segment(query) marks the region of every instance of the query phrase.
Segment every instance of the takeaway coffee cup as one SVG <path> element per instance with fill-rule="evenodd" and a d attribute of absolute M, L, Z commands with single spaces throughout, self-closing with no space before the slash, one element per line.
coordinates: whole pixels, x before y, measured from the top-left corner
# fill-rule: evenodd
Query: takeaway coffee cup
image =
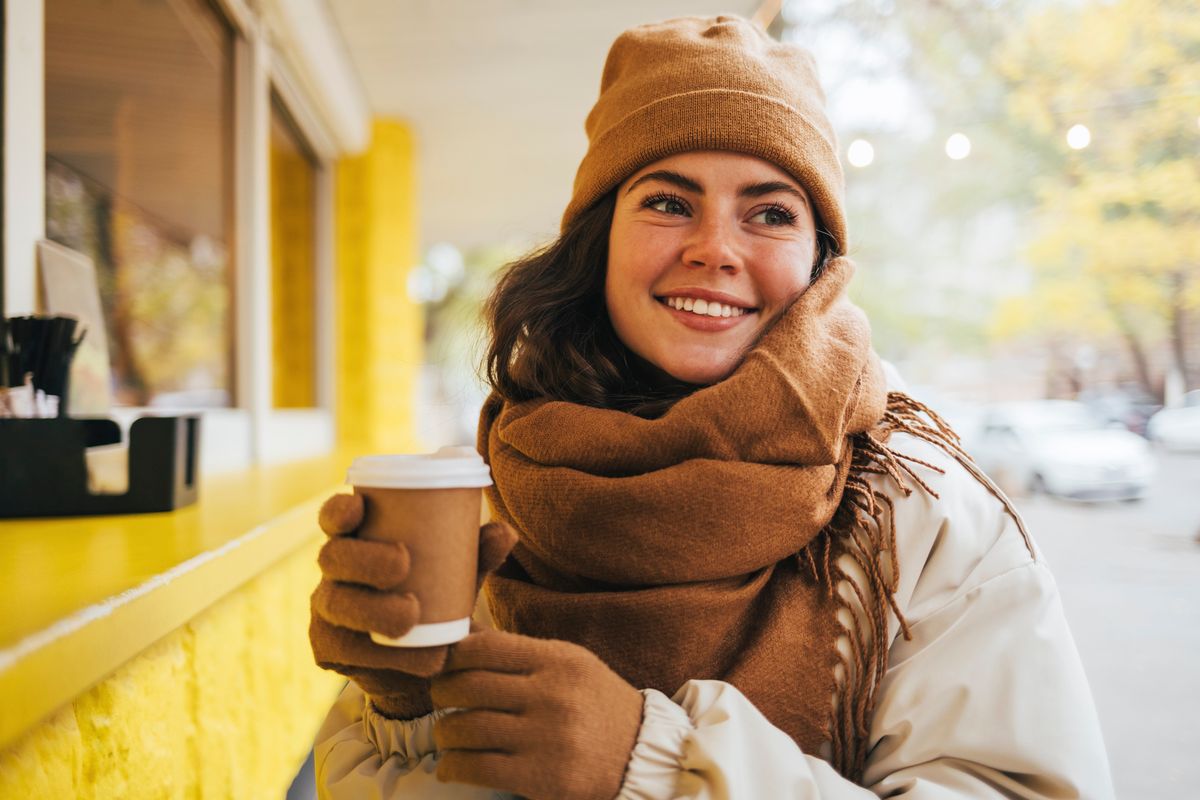
<path fill-rule="evenodd" d="M 457 642 L 469 634 L 470 618 L 474 609 L 482 488 L 492 484 L 487 464 L 471 447 L 445 447 L 432 454 L 363 456 L 353 460 L 346 480 L 364 500 L 365 517 L 358 534 L 362 538 L 404 543 L 410 554 L 410 575 L 395 591 L 415 593 L 420 605 L 419 622 L 403 637 L 393 638 L 372 631 L 371 638 L 378 644 L 399 647 L 427 647 Z"/>

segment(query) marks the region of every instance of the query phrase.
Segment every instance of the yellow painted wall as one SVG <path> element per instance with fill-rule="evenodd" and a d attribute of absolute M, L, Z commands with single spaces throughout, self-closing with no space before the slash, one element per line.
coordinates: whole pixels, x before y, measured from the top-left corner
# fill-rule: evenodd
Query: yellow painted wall
<path fill-rule="evenodd" d="M 422 357 L 423 317 L 421 307 L 408 299 L 407 277 L 419 261 L 415 138 L 406 124 L 391 119 L 374 122 L 371 147 L 362 155 L 338 164 L 336 213 L 338 340 L 338 419 L 340 440 L 354 449 L 379 452 L 409 452 L 415 445 L 412 411 L 416 382 Z"/>
<path fill-rule="evenodd" d="M 319 578 L 315 558 L 320 538 L 316 538 L 143 653 L 0 753 L 0 797 L 4 800 L 142 798 L 281 798 L 302 762 L 318 726 L 343 681 L 314 665 L 307 637 L 308 597 Z"/>

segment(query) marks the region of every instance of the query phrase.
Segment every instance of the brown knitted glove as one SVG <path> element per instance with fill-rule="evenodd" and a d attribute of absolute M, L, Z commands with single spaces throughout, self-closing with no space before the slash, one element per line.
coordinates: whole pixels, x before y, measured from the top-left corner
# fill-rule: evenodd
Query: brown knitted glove
<path fill-rule="evenodd" d="M 513 793 L 534 800 L 612 800 L 620 789 L 642 721 L 643 695 L 586 648 L 564 641 L 539 639 L 500 631 L 481 630 L 453 645 L 443 672 L 432 679 L 432 696 L 435 707 L 462 709 L 441 717 L 434 722 L 434 740 L 441 753 L 437 769 L 438 780 L 473 784 Z"/>
<path fill-rule="evenodd" d="M 388 647 L 373 643 L 368 632 L 373 630 L 395 638 L 406 634 L 419 620 L 419 604 L 414 594 L 391 592 L 409 573 L 410 556 L 403 544 L 358 539 L 353 535 L 363 519 L 362 496 L 339 494 L 330 497 L 319 510 L 319 526 L 330 537 L 318 556 L 323 578 L 311 598 L 310 640 L 317 665 L 347 676 L 360 686 L 380 713 L 398 719 L 411 719 L 430 712 L 429 677 L 442 669 L 450 646 L 415 648 Z M 481 527 L 476 593 L 487 574 L 501 564 L 516 541 L 515 531 L 500 521 Z"/>

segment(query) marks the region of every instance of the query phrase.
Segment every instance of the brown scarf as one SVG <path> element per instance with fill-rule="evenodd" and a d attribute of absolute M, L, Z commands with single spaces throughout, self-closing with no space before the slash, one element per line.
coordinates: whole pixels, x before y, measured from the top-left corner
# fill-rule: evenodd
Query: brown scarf
<path fill-rule="evenodd" d="M 955 435 L 933 414 L 903 395 L 887 395 L 881 365 L 870 345 L 868 321 L 844 296 L 854 265 L 841 257 L 788 310 L 727 379 L 681 399 L 657 420 L 545 398 L 512 405 L 490 396 L 482 412 L 479 448 L 490 464 L 495 482 L 487 495 L 495 515 L 517 528 L 521 538 L 507 562 L 486 583 L 487 598 L 499 628 L 528 635 L 572 641 L 591 649 L 634 686 L 672 694 L 689 679 L 720 679 L 733 684 L 810 755 L 831 741 L 831 762 L 845 776 L 860 780 L 875 692 L 887 664 L 887 612 L 898 576 L 887 498 L 865 482 L 870 473 L 890 474 L 905 495 L 912 481 L 928 488 L 886 444 L 891 432 L 901 428 L 961 455 Z M 866 577 L 865 584 L 837 566 L 840 557 L 850 555 Z M 857 610 L 834 589 L 847 580 L 858 600 Z M 851 637 L 851 657 L 841 657 L 835 642 L 843 632 Z M 836 618 L 841 607 L 858 621 L 847 630 Z M 839 683 L 834 674 L 840 663 L 847 677 Z"/>

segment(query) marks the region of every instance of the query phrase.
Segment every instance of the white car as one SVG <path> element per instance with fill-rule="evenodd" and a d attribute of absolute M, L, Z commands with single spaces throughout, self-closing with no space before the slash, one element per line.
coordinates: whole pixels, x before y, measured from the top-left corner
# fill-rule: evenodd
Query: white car
<path fill-rule="evenodd" d="M 1102 422 L 1082 403 L 1059 400 L 1046 400 L 994 405 L 986 411 L 978 434 L 966 445 L 978 464 L 1008 493 L 1039 492 L 1078 499 L 1107 499 L 1138 500 L 1144 496 L 1154 475 L 1155 463 L 1150 446 L 1144 439 L 1122 428 Z"/>
<path fill-rule="evenodd" d="M 1189 451 L 1200 452 L 1200 391 L 1187 392 L 1183 406 L 1163 409 L 1154 414 L 1147 423 L 1147 435 L 1153 441 L 1159 442 L 1164 448 L 1174 451 Z"/>

